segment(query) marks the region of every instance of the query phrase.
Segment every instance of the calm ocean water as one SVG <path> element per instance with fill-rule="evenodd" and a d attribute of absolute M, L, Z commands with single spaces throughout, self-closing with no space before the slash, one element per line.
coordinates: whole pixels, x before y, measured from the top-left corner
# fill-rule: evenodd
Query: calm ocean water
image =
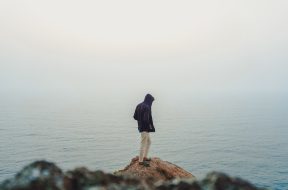
<path fill-rule="evenodd" d="M 228 99 L 222 98 L 202 98 L 166 100 L 156 97 L 153 111 L 156 133 L 151 135 L 152 141 L 151 156 L 156 156 L 174 163 L 193 173 L 196 177 L 201 179 L 209 172 L 214 170 L 226 172 L 231 175 L 241 177 L 248 180 L 261 187 L 268 187 L 274 189 L 288 189 L 288 102 L 283 98 L 232 98 Z M 44 101 L 0 101 L 1 108 L 0 113 L 0 177 L 1 181 L 12 176 L 24 166 L 35 160 L 44 159 L 52 161 L 65 170 L 72 169 L 78 166 L 87 166 L 90 170 L 102 169 L 109 172 L 122 168 L 138 153 L 139 137 L 136 126 L 136 122 L 132 119 L 134 108 L 139 101 L 127 98 L 77 101 L 56 101 L 52 100 Z"/>

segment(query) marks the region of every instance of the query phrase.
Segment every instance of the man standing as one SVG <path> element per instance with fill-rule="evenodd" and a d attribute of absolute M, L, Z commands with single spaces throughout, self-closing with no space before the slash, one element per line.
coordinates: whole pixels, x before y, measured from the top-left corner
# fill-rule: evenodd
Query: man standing
<path fill-rule="evenodd" d="M 138 121 L 138 130 L 141 134 L 141 142 L 139 160 L 139 164 L 148 167 L 149 165 L 148 161 L 152 160 L 151 159 L 147 157 L 151 142 L 149 133 L 151 132 L 155 132 L 155 128 L 154 128 L 151 110 L 152 102 L 154 101 L 154 97 L 152 95 L 148 94 L 147 94 L 143 102 L 137 105 L 133 118 Z"/>

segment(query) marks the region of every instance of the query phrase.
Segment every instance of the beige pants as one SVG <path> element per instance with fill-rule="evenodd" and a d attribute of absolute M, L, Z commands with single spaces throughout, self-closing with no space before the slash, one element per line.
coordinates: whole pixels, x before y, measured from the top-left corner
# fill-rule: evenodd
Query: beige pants
<path fill-rule="evenodd" d="M 140 149 L 139 162 L 143 162 L 144 157 L 148 158 L 147 157 L 148 153 L 151 143 L 149 132 L 141 132 L 141 142 Z"/>

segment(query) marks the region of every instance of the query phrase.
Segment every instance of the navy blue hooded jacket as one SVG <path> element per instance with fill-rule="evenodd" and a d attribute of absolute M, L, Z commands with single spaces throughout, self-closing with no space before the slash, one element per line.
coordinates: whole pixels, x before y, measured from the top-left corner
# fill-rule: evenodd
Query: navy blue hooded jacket
<path fill-rule="evenodd" d="M 144 101 L 142 103 L 138 104 L 135 110 L 134 116 L 134 119 L 138 121 L 138 131 L 141 132 L 145 131 L 146 132 L 155 132 L 151 110 L 152 102 L 154 101 L 154 97 L 152 95 L 148 94 L 145 97 Z"/>

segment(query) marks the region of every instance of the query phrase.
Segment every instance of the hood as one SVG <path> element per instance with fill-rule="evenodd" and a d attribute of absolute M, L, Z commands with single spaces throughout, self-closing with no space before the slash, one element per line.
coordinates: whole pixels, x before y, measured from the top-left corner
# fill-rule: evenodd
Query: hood
<path fill-rule="evenodd" d="M 152 106 L 152 102 L 154 101 L 154 97 L 150 94 L 148 94 L 145 96 L 144 103 L 150 106 Z"/>

